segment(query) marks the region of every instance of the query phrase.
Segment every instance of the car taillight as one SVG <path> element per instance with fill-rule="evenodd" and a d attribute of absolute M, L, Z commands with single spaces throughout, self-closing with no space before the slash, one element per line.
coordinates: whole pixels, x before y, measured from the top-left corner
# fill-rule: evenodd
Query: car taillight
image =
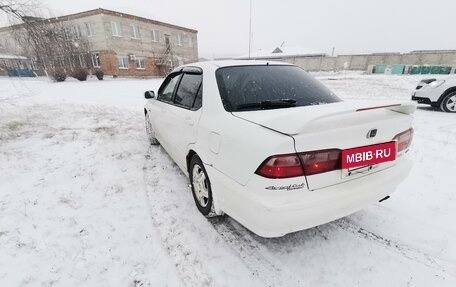
<path fill-rule="evenodd" d="M 268 178 L 275 178 L 273 179 L 282 178 L 287 178 L 300 176 L 304 175 L 300 160 L 296 154 L 290 154 L 288 155 L 280 155 L 272 156 L 265 160 L 256 171 L 256 174 Z"/>
<path fill-rule="evenodd" d="M 341 150 L 335 149 L 325 150 L 315 151 L 300 153 L 299 155 L 301 159 L 303 167 L 304 173 L 306 175 L 313 175 L 341 169 Z"/>
<path fill-rule="evenodd" d="M 400 133 L 393 138 L 393 140 L 397 141 L 397 152 L 400 152 L 407 149 L 409 147 L 410 147 L 413 137 L 414 132 L 413 128 L 411 128 L 407 130 L 401 133 Z"/>
<path fill-rule="evenodd" d="M 325 150 L 306 152 L 295 154 L 281 155 L 271 156 L 262 163 L 255 173 L 261 176 L 274 179 L 295 177 L 307 175 L 313 175 L 341 169 L 341 151 L 336 149 L 329 150 Z"/>

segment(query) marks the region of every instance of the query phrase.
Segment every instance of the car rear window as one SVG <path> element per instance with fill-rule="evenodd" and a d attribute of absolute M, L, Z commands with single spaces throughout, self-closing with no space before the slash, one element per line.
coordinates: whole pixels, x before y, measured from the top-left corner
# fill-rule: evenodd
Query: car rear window
<path fill-rule="evenodd" d="M 305 106 L 327 104 L 341 101 L 338 97 L 321 83 L 299 67 L 294 66 L 266 65 L 259 66 L 239 66 L 219 68 L 216 72 L 216 79 L 225 109 L 230 112 L 267 109 L 276 108 L 287 108 L 297 106 Z M 276 104 L 285 103 L 282 105 L 272 105 Z"/>

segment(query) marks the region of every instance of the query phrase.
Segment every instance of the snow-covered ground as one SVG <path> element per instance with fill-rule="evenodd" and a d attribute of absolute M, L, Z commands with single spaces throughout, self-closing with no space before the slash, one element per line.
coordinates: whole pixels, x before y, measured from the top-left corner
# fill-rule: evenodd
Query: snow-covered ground
<path fill-rule="evenodd" d="M 117 80 L 53 83 L 46 79 L 20 79 L 0 78 L 0 286 L 364 286 L 456 286 L 456 116 L 436 111 L 426 106 L 418 107 L 415 122 L 415 137 L 411 154 L 415 164 L 410 176 L 387 201 L 372 206 L 355 214 L 328 224 L 275 239 L 264 239 L 254 235 L 228 217 L 209 221 L 201 216 L 194 205 L 187 180 L 161 147 L 149 147 L 145 134 L 143 122 L 144 91 L 157 88 L 161 80 Z M 411 91 L 422 76 L 361 75 L 356 73 L 324 74 L 316 76 L 345 100 L 388 99 L 409 100 Z"/>

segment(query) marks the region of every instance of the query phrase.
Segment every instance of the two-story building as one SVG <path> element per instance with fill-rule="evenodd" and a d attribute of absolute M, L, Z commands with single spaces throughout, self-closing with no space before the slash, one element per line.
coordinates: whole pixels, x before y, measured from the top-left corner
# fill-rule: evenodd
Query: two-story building
<path fill-rule="evenodd" d="M 73 36 L 86 38 L 90 45 L 91 60 L 89 65 L 81 59 L 81 66 L 88 66 L 101 69 L 106 75 L 129 76 L 153 76 L 165 73 L 174 67 L 183 64 L 198 61 L 198 43 L 196 30 L 132 15 L 99 8 L 94 10 L 43 20 L 49 23 L 60 22 L 71 28 Z M 12 43 L 12 30 L 21 28 L 21 24 L 7 27 L 0 28 L 0 48 L 12 54 L 21 54 Z"/>

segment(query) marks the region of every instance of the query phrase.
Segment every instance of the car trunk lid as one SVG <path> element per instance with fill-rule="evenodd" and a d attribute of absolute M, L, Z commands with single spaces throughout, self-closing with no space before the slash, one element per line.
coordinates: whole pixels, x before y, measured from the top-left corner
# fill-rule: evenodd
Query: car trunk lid
<path fill-rule="evenodd" d="M 396 135 L 410 128 L 416 104 L 409 102 L 402 103 L 398 102 L 340 102 L 324 105 L 257 111 L 232 113 L 236 116 L 269 129 L 292 136 L 294 140 L 296 153 L 300 153 L 319 150 L 328 150 L 335 149 L 344 150 L 394 141 L 393 140 Z M 350 174 L 348 170 L 337 170 L 324 173 L 306 176 L 309 189 L 313 190 L 336 184 L 372 173 L 393 166 L 395 161 L 375 165 L 364 170 Z M 374 136 L 372 130 L 376 130 Z"/>

